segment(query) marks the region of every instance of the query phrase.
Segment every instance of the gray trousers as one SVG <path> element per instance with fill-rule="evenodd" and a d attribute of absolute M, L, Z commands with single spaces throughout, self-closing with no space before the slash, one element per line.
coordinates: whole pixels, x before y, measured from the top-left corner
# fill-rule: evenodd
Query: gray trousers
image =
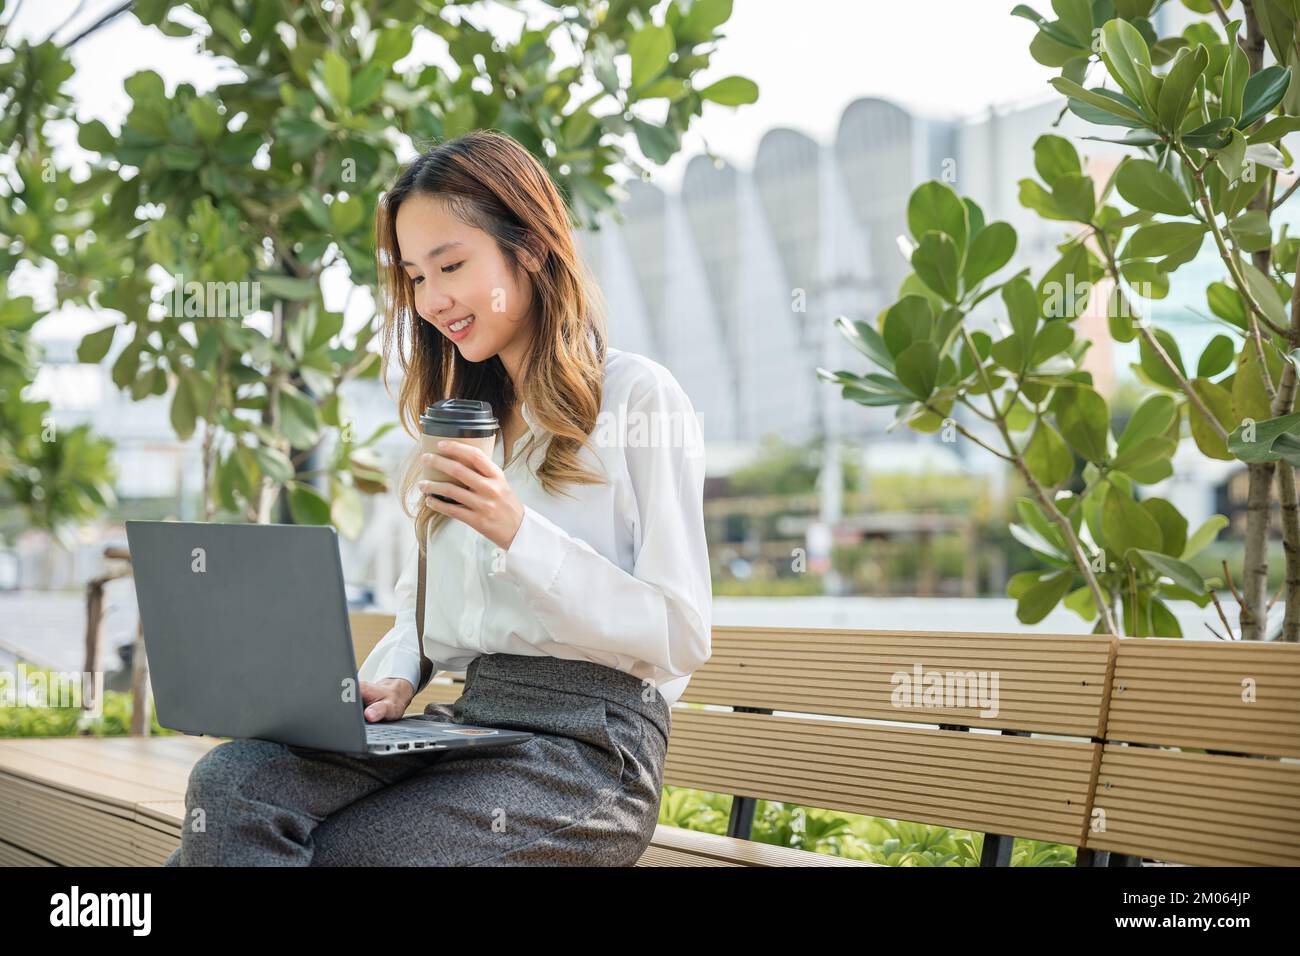
<path fill-rule="evenodd" d="M 165 866 L 248 865 L 346 866 L 511 865 L 627 866 L 634 864 L 651 840 L 657 822 L 672 711 L 657 690 L 627 673 L 593 663 L 542 656 L 492 654 L 479 656 L 468 666 L 466 689 L 453 705 L 431 705 L 424 711 L 434 719 L 531 731 L 536 735 L 520 745 L 380 755 L 339 754 L 255 739 L 229 740 L 213 748 L 194 765 L 189 778 L 181 846 L 166 859 Z"/>

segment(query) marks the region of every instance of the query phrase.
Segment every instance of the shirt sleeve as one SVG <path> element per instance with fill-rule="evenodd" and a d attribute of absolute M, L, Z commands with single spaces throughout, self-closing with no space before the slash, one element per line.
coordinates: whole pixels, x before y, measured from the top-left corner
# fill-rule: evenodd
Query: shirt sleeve
<path fill-rule="evenodd" d="M 416 612 L 418 565 L 418 541 L 411 534 L 401 573 L 395 587 L 397 606 L 394 627 L 379 641 L 368 655 L 358 671 L 358 679 L 371 683 L 390 677 L 406 678 L 418 692 L 420 688 L 421 658 L 417 635 Z"/>
<path fill-rule="evenodd" d="M 638 437 L 634 426 L 622 438 L 635 504 L 631 517 L 641 534 L 631 574 L 529 506 L 509 548 L 499 554 L 494 574 L 503 573 L 515 582 L 545 630 L 555 642 L 650 662 L 657 670 L 659 684 L 691 674 L 711 656 L 711 578 L 703 514 L 704 452 L 695 413 L 687 395 L 674 380 L 660 382 L 629 409 L 628 422 L 650 422 Z"/>

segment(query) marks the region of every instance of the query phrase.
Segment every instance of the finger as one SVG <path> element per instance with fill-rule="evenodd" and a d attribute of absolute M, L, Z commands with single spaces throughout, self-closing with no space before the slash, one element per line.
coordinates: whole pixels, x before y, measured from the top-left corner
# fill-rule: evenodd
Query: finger
<path fill-rule="evenodd" d="M 438 447 L 438 451 L 444 457 L 450 458 L 463 463 L 472 470 L 485 475 L 491 476 L 501 471 L 488 454 L 478 447 L 462 442 L 450 441 Z"/>
<path fill-rule="evenodd" d="M 476 514 L 472 509 L 450 502 L 440 500 L 432 495 L 425 494 L 423 498 L 424 505 L 431 510 L 459 519 L 472 526 L 472 520 Z"/>
<path fill-rule="evenodd" d="M 450 482 L 421 479 L 418 485 L 426 496 L 437 494 L 450 498 L 473 511 L 479 504 L 481 500 L 474 492 L 458 484 Z"/>
<path fill-rule="evenodd" d="M 374 722 L 387 719 L 392 710 L 393 706 L 388 697 L 383 697 L 365 708 L 364 713 L 366 721 Z"/>
<path fill-rule="evenodd" d="M 428 465 L 475 491 L 482 491 L 488 479 L 484 474 L 455 459 L 433 453 L 426 453 L 426 461 Z"/>
<path fill-rule="evenodd" d="M 360 690 L 363 703 L 369 704 L 372 701 L 383 698 L 383 689 L 373 683 L 365 681 L 359 681 Z"/>

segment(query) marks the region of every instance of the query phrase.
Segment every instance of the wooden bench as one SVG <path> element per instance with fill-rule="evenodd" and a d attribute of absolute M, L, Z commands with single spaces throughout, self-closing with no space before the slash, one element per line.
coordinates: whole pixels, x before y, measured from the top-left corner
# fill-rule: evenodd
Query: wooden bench
<path fill-rule="evenodd" d="M 1131 865 L 1143 858 L 1186 864 L 1300 864 L 1300 646 L 1051 635 L 717 627 L 713 633 L 713 657 L 698 671 L 675 709 L 664 783 L 733 795 L 727 836 L 660 825 L 638 866 L 869 865 L 856 861 L 748 840 L 759 799 L 985 832 L 982 865 L 1007 865 L 1015 836 L 1076 846 L 1080 865 Z M 218 739 L 163 736 L 0 740 L 0 865 L 158 865 L 179 842 L 188 770 Z M 359 662 L 392 625 L 391 615 L 353 614 L 351 629 Z M 411 712 L 459 697 L 459 684 L 444 673 L 412 702 Z M 919 674 L 918 694 L 903 690 Z M 996 674 L 996 710 L 988 705 Z"/>

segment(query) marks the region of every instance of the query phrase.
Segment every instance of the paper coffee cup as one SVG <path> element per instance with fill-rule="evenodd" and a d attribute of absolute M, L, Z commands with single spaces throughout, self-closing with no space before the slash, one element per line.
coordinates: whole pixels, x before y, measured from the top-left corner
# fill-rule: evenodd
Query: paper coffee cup
<path fill-rule="evenodd" d="M 457 440 L 476 446 L 490 457 L 493 453 L 499 425 L 489 402 L 466 399 L 445 399 L 428 406 L 420 417 L 421 433 L 421 452 L 439 453 L 438 442 L 444 440 Z M 423 465 L 422 478 L 426 480 L 459 483 L 432 465 Z M 460 503 L 442 495 L 434 494 L 440 500 L 452 503 Z"/>

